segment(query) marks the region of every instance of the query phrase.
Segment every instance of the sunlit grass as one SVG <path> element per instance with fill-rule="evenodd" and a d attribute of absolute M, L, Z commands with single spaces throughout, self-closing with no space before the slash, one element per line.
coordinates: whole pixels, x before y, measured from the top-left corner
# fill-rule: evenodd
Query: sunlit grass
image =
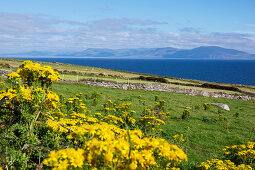
<path fill-rule="evenodd" d="M 109 99 L 113 101 L 120 99 L 131 102 L 131 109 L 136 111 L 138 115 L 141 114 L 144 108 L 155 104 L 154 97 L 155 95 L 159 95 L 161 100 L 162 99 L 166 101 L 166 111 L 170 111 L 171 119 L 166 120 L 166 125 L 163 125 L 162 130 L 163 128 L 162 136 L 170 141 L 173 135 L 180 133 L 185 135 L 183 136 L 187 141 L 186 151 L 189 159 L 188 164 L 193 165 L 205 160 L 222 156 L 221 155 L 221 149 L 226 146 L 245 143 L 249 141 L 255 141 L 254 132 L 255 134 L 255 101 L 248 101 L 234 100 L 222 98 L 213 98 L 198 96 L 190 96 L 183 94 L 179 94 L 167 92 L 146 91 L 140 90 L 125 90 L 91 86 L 74 83 L 70 84 L 64 83 L 58 83 L 53 86 L 57 93 L 62 93 L 68 97 L 80 92 L 84 94 L 90 91 L 91 92 L 96 91 L 102 94 L 101 98 L 97 106 L 93 106 L 91 100 L 85 100 L 86 105 L 91 112 L 102 112 L 102 108 L 101 105 Z M 201 105 L 204 103 L 224 103 L 229 105 L 231 111 L 225 111 L 215 106 L 211 106 L 210 110 L 206 111 L 201 108 L 197 110 L 195 109 L 191 110 L 191 118 L 188 120 L 181 120 L 180 118 L 184 109 L 187 107 L 191 107 L 197 104 Z M 218 118 L 219 114 L 224 114 L 227 120 L 223 121 L 211 121 L 205 122 L 203 119 L 213 120 Z M 142 102 L 139 101 L 139 95 L 141 95 Z M 235 116 L 236 113 L 240 113 L 238 117 Z"/>

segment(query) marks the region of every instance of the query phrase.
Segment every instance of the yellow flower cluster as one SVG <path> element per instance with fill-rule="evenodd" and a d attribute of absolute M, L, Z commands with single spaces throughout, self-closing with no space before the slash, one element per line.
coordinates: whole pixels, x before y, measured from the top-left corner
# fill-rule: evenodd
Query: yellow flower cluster
<path fill-rule="evenodd" d="M 34 63 L 30 61 L 24 61 L 22 67 L 15 72 L 8 74 L 8 79 L 10 79 L 12 83 L 12 87 L 8 88 L 7 86 L 7 90 L 0 92 L 0 100 L 5 97 L 5 105 L 9 105 L 8 107 L 12 107 L 10 105 L 28 105 L 29 107 L 34 106 L 39 106 L 37 107 L 43 106 L 49 110 L 58 108 L 59 99 L 58 95 L 47 88 L 51 83 L 56 81 L 59 77 L 59 74 L 50 67 L 46 66 L 41 68 L 40 64 Z"/>
<path fill-rule="evenodd" d="M 231 160 L 235 162 L 236 163 L 240 164 L 241 163 L 249 165 L 253 165 L 254 167 L 255 161 L 255 142 L 247 142 L 247 144 L 238 145 L 234 145 L 230 147 L 227 146 L 223 148 L 224 153 L 226 158 Z"/>
<path fill-rule="evenodd" d="M 81 125 L 84 124 L 89 124 L 98 122 L 98 119 L 94 118 L 95 117 L 90 117 L 83 114 L 78 113 L 73 111 L 70 115 L 60 114 L 62 112 L 56 112 L 56 115 L 55 112 L 52 114 L 54 116 L 61 115 L 61 117 L 55 117 L 49 116 L 47 123 L 47 125 L 53 129 L 53 131 L 61 133 L 64 132 L 68 132 L 68 131 L 76 129 Z M 69 128 L 70 130 L 68 130 Z"/>
<path fill-rule="evenodd" d="M 84 124 L 79 126 L 73 127 L 73 132 L 70 134 L 74 137 L 72 138 L 81 137 L 82 137 L 81 140 L 87 140 L 94 137 L 103 140 L 112 140 L 115 138 L 115 134 L 121 134 L 123 130 L 113 125 L 108 124 L 104 122 L 100 122 L 102 123 L 88 124 Z"/>
<path fill-rule="evenodd" d="M 101 122 L 103 123 L 93 125 L 85 124 L 73 128 L 69 138 L 78 140 L 82 137 L 86 141 L 84 145 L 84 158 L 85 166 L 94 167 L 119 168 L 126 168 L 129 162 L 130 166 L 128 167 L 131 169 L 150 167 L 154 167 L 155 168 L 159 166 L 158 158 L 161 158 L 159 162 L 165 161 L 169 167 L 174 167 L 178 165 L 183 161 L 187 160 L 187 155 L 179 148 L 175 145 L 171 145 L 163 139 L 143 137 L 143 133 L 139 130 L 130 130 L 130 131 L 118 128 L 119 127 Z M 61 160 L 65 160 L 64 156 Z M 132 150 L 129 150 L 131 146 Z M 155 157 L 156 154 L 159 157 Z"/>
<path fill-rule="evenodd" d="M 51 169 L 61 170 L 77 168 L 81 168 L 83 167 L 84 159 L 84 150 L 82 149 L 78 149 L 76 150 L 72 148 L 69 148 L 67 149 L 60 150 L 56 152 L 52 150 L 48 156 L 50 157 L 46 159 L 44 159 L 43 164 L 44 164 L 50 167 L 54 167 Z"/>
<path fill-rule="evenodd" d="M 21 80 L 21 79 L 20 75 L 16 72 L 13 72 L 8 74 L 8 79 L 12 80 L 16 79 L 17 80 Z"/>
<path fill-rule="evenodd" d="M 79 147 L 82 147 L 84 151 L 84 166 L 89 167 L 121 169 L 129 167 L 129 169 L 133 169 L 151 167 L 156 168 L 160 166 L 165 168 L 178 166 L 183 161 L 187 161 L 187 156 L 183 151 L 175 145 L 171 145 L 163 139 L 148 137 L 144 136 L 141 130 L 126 130 L 109 123 L 113 123 L 119 126 L 124 123 L 124 119 L 133 117 L 130 116 L 136 112 L 134 111 L 126 111 L 130 105 L 125 103 L 117 106 L 122 106 L 125 111 L 121 111 L 121 117 L 110 115 L 103 117 L 98 113 L 93 115 L 102 117 L 100 121 L 93 117 L 84 115 L 85 114 L 72 111 L 70 115 L 61 114 L 57 111 L 56 114 L 52 113 L 52 116 L 57 116 L 55 117 L 50 117 L 47 123 L 55 132 L 67 133 L 66 139 L 74 141 L 75 144 L 79 144 Z M 158 119 L 152 119 L 159 123 L 163 124 L 162 120 Z M 109 100 L 107 101 L 115 108 L 114 103 Z M 68 99 L 68 101 L 74 101 L 79 99 Z M 66 158 L 64 157 L 60 159 L 64 162 Z M 48 165 L 57 168 L 52 164 L 46 164 Z M 58 114 L 62 118 L 57 118 Z"/>
<path fill-rule="evenodd" d="M 51 127 L 54 132 L 60 132 L 58 133 L 68 132 L 68 129 L 67 129 L 60 125 L 61 124 L 55 121 L 54 120 L 52 116 L 51 119 L 49 117 L 47 123 L 46 122 L 47 126 Z"/>
<path fill-rule="evenodd" d="M 21 96 L 22 96 L 24 100 L 28 101 L 32 101 L 34 99 L 34 95 L 33 97 L 32 92 L 30 88 L 24 86 L 20 86 L 20 88 Z"/>
<path fill-rule="evenodd" d="M 90 166 L 90 163 L 92 167 L 97 165 L 99 162 L 103 162 L 105 167 L 110 167 L 114 164 L 114 167 L 121 167 L 126 168 L 128 160 L 131 159 L 130 165 L 130 169 L 136 169 L 137 167 L 141 168 L 150 167 L 158 167 L 158 164 L 156 160 L 155 155 L 159 155 L 162 159 L 168 162 L 171 167 L 178 165 L 182 161 L 187 160 L 187 155 L 179 148 L 175 145 L 171 145 L 163 139 L 151 138 L 147 138 L 142 136 L 142 132 L 139 130 L 133 131 L 129 131 L 130 139 L 131 141 L 128 140 L 128 131 L 124 130 L 118 135 L 109 140 L 110 138 L 103 140 L 99 140 L 95 138 L 85 144 L 85 154 Z M 130 144 L 132 149 L 130 152 Z M 109 150 L 111 154 L 109 156 Z M 129 151 L 130 153 L 130 158 L 129 157 Z M 101 159 L 103 156 L 104 160 Z"/>
<path fill-rule="evenodd" d="M 117 117 L 113 115 L 110 115 L 106 116 L 100 120 L 103 122 L 111 123 L 118 124 L 124 124 L 124 122 L 122 118 Z"/>
<path fill-rule="evenodd" d="M 159 119 L 158 119 L 154 116 L 150 117 L 144 116 L 145 117 L 141 117 L 143 118 L 139 120 L 145 124 L 147 124 L 151 126 L 155 126 L 164 125 L 165 123 L 163 120 Z"/>
<path fill-rule="evenodd" d="M 17 99 L 17 93 L 15 89 L 11 88 L 10 88 L 8 89 L 6 90 L 8 91 L 0 91 L 0 100 L 2 100 L 5 96 L 5 101 L 6 99 L 5 103 L 6 105 L 10 104 L 12 100 Z"/>
<path fill-rule="evenodd" d="M 136 121 L 137 120 L 132 117 L 134 113 L 135 115 L 136 112 L 132 110 L 128 111 L 122 111 L 121 117 L 122 117 L 125 122 L 132 125 L 133 124 L 136 122 Z"/>
<path fill-rule="evenodd" d="M 159 102 L 155 102 L 155 108 L 162 109 L 164 109 L 165 105 L 165 100 L 160 100 Z"/>
<path fill-rule="evenodd" d="M 51 91 L 49 91 L 46 95 L 46 102 L 48 105 L 49 106 L 55 109 L 59 106 L 57 106 L 59 103 L 59 96 L 55 93 Z"/>
<path fill-rule="evenodd" d="M 0 86 L 3 86 L 4 88 L 5 84 L 4 82 L 0 82 Z"/>
<path fill-rule="evenodd" d="M 177 134 L 171 137 L 178 143 L 181 142 L 179 143 L 184 143 L 185 141 L 183 137 L 183 134 Z"/>
<path fill-rule="evenodd" d="M 255 149 L 255 142 L 247 142 L 247 143 L 245 146 L 244 144 L 240 145 L 234 145 L 230 147 L 227 146 L 223 148 L 223 151 L 230 152 L 237 152 L 242 151 L 248 149 Z"/>
<path fill-rule="evenodd" d="M 209 103 L 203 103 L 204 110 L 209 110 L 209 109 L 211 106 L 211 104 Z"/>
<path fill-rule="evenodd" d="M 102 105 L 106 111 L 112 111 L 117 112 L 115 111 L 120 112 L 125 111 L 129 110 L 129 109 L 131 105 L 131 103 L 127 102 L 122 103 L 118 105 L 110 100 L 107 101 L 107 102 Z"/>
<path fill-rule="evenodd" d="M 164 112 L 163 110 L 159 110 L 150 108 L 144 108 L 143 114 L 146 116 L 150 117 L 155 116 L 161 119 L 169 118 L 170 116 L 170 112 Z"/>
<path fill-rule="evenodd" d="M 101 113 L 95 113 L 93 114 L 99 117 L 103 116 L 102 115 Z"/>
<path fill-rule="evenodd" d="M 81 97 L 82 93 L 78 93 L 80 94 L 76 94 L 75 97 L 71 98 L 68 99 L 65 103 L 67 107 L 68 110 L 70 111 L 74 111 L 84 113 L 86 113 L 86 110 L 87 108 L 81 99 Z"/>
<path fill-rule="evenodd" d="M 0 91 L 0 100 L 5 97 L 6 102 L 4 103 L 7 105 L 11 103 L 12 102 L 24 102 L 32 104 L 33 103 L 43 104 L 49 108 L 57 108 L 57 104 L 59 103 L 59 98 L 57 94 L 51 91 L 46 92 L 46 91 L 38 87 L 33 89 L 29 87 L 26 85 L 21 85 L 17 87 L 19 88 L 13 89 L 14 88 L 9 88 L 5 91 Z M 44 101 L 44 99 L 46 95 L 46 99 Z"/>
<path fill-rule="evenodd" d="M 210 160 L 205 161 L 207 162 L 202 162 L 198 167 L 198 169 L 205 170 L 213 169 L 220 170 L 252 170 L 252 167 L 249 165 L 242 164 L 238 165 L 236 165 L 232 162 L 229 160 L 225 160 L 214 159 Z"/>
<path fill-rule="evenodd" d="M 101 106 L 105 107 L 104 108 L 104 110 L 107 114 L 111 113 L 120 118 L 122 118 L 123 122 L 124 122 L 131 126 L 136 122 L 136 119 L 133 118 L 133 116 L 136 112 L 132 110 L 130 110 L 131 103 L 127 102 L 122 102 L 124 103 L 118 104 L 118 105 L 110 100 L 109 100 Z"/>
<path fill-rule="evenodd" d="M 101 106 L 105 107 L 103 108 L 110 108 L 108 110 L 111 108 L 115 108 L 116 106 L 116 104 L 110 100 L 109 100 Z"/>
<path fill-rule="evenodd" d="M 238 157 L 242 158 L 245 157 L 245 158 L 250 157 L 251 158 L 251 162 L 255 160 L 255 150 L 249 149 L 247 150 L 246 150 L 238 152 Z"/>
<path fill-rule="evenodd" d="M 125 102 L 120 104 L 116 107 L 117 112 L 118 111 L 126 111 L 130 108 L 131 104 L 132 103 L 126 102 Z"/>
<path fill-rule="evenodd" d="M 47 66 L 41 67 L 40 64 L 36 63 L 31 62 L 33 61 L 24 61 L 22 65 L 23 68 L 19 69 L 15 72 L 8 74 L 8 79 L 22 79 L 26 82 L 36 82 L 41 81 L 45 83 L 47 82 L 45 81 L 54 82 L 59 81 L 60 77 L 59 73 L 54 71 L 51 67 Z"/>
<path fill-rule="evenodd" d="M 79 124 L 86 123 L 94 123 L 98 122 L 98 119 L 94 118 L 95 117 L 86 116 L 86 115 L 82 113 L 78 113 L 73 111 L 72 112 L 70 115 L 72 119 L 77 120 L 81 123 Z"/>

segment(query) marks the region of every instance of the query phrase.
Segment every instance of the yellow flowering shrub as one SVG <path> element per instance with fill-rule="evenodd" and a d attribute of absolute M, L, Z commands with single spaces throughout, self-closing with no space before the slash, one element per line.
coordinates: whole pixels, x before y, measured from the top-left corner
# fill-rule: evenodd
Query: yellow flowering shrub
<path fill-rule="evenodd" d="M 7 75 L 8 84 L 1 83 L 1 86 L 6 86 L 3 88 L 1 87 L 0 93 L 1 109 L 0 107 L 1 117 L 1 127 L 4 123 L 4 129 L 1 129 L 0 136 L 1 134 L 1 145 L 4 145 L 5 150 L 0 149 L 0 152 L 7 158 L 11 158 L 11 160 L 6 159 L 8 167 L 12 167 L 9 169 L 17 169 L 22 168 L 33 169 L 37 162 L 38 161 L 33 158 L 41 154 L 38 144 L 43 136 L 45 137 L 45 132 L 50 128 L 45 125 L 46 117 L 52 112 L 58 109 L 59 102 L 59 98 L 57 94 L 51 91 L 50 86 L 53 82 L 55 82 L 60 78 L 59 74 L 50 67 L 47 66 L 43 67 L 36 63 L 26 60 L 18 70 Z M 51 141 L 51 146 L 58 146 L 58 142 L 53 138 Z"/>
<path fill-rule="evenodd" d="M 13 80 L 21 80 L 21 79 L 20 75 L 16 72 L 13 72 L 8 74 L 8 79 Z"/>
<path fill-rule="evenodd" d="M 131 118 L 136 111 L 129 110 L 130 104 L 124 103 L 114 105 L 114 101 L 108 100 L 106 105 L 111 105 L 111 108 L 119 108 L 117 113 L 120 113 L 120 117 L 113 115 L 108 115 L 103 117 L 99 112 L 90 116 L 86 115 L 86 113 L 78 113 L 73 111 L 68 115 L 52 112 L 46 124 L 53 129 L 52 130 L 58 133 L 66 134 L 66 139 L 74 142 L 75 146 L 83 149 L 84 153 L 84 166 L 94 168 L 106 168 L 121 169 L 129 167 L 129 169 L 136 169 L 149 167 L 154 168 L 159 168 L 176 167 L 182 162 L 187 160 L 187 155 L 178 146 L 169 144 L 166 140 L 150 137 L 145 137 L 141 130 L 129 130 L 123 129 L 123 125 L 127 123 L 127 118 Z M 155 119 L 155 124 L 164 124 L 164 122 L 160 119 Z M 66 103 L 70 101 L 78 101 L 78 99 L 68 99 Z M 56 166 L 52 164 L 46 164 L 49 166 L 56 168 Z M 51 155 L 45 161 L 53 159 Z M 62 161 L 67 162 L 65 157 L 62 157 Z M 92 116 L 100 117 L 99 120 Z M 56 154 L 54 150 L 52 154 Z"/>
<path fill-rule="evenodd" d="M 81 113 L 86 113 L 86 110 L 87 108 L 83 102 L 81 98 L 82 93 L 78 93 L 80 94 L 76 94 L 75 97 L 68 98 L 68 99 L 65 103 L 67 111 L 68 112 L 73 111 Z"/>
<path fill-rule="evenodd" d="M 225 158 L 230 160 L 236 163 L 237 164 L 244 164 L 251 165 L 254 169 L 255 167 L 255 142 L 247 142 L 247 144 L 238 145 L 234 145 L 230 147 L 227 146 L 223 148 Z"/>
<path fill-rule="evenodd" d="M 148 136 L 157 136 L 160 132 L 161 134 L 161 130 L 158 126 L 165 125 L 165 120 L 170 117 L 170 113 L 169 112 L 165 112 L 161 109 L 156 106 L 153 108 L 150 106 L 146 108 L 145 107 L 142 114 L 138 121 L 139 128 Z"/>
<path fill-rule="evenodd" d="M 185 141 L 183 137 L 183 134 L 177 134 L 171 137 L 174 139 L 175 143 L 180 143 L 178 144 L 183 143 L 185 142 Z"/>
<path fill-rule="evenodd" d="M 125 168 L 130 164 L 129 168 L 132 169 L 150 167 L 154 168 L 161 167 L 174 167 L 179 165 L 183 161 L 187 161 L 187 155 L 183 151 L 175 145 L 171 145 L 163 139 L 160 139 L 148 137 L 144 137 L 142 132 L 139 130 L 130 130 L 121 129 L 113 125 L 105 123 L 98 124 L 91 124 L 93 125 L 84 124 L 80 126 L 73 127 L 72 131 L 70 134 L 69 139 L 81 140 L 81 137 L 85 141 L 83 146 L 84 152 L 84 165 L 90 167 L 103 168 L 101 167 L 112 168 Z M 50 156 L 49 160 L 54 158 Z M 159 155 L 156 158 L 155 155 Z M 62 158 L 63 161 L 66 158 Z"/>
<path fill-rule="evenodd" d="M 8 79 L 21 79 L 27 83 L 30 87 L 33 83 L 34 84 L 40 83 L 42 87 L 43 86 L 47 86 L 47 87 L 52 84 L 52 83 L 57 81 L 61 78 L 58 72 L 54 71 L 51 67 L 47 66 L 42 67 L 41 65 L 37 63 L 33 63 L 32 61 L 24 61 L 21 69 L 19 69 L 15 72 L 8 74 Z"/>
<path fill-rule="evenodd" d="M 15 100 L 16 102 L 17 100 L 17 92 L 16 90 L 12 88 L 9 88 L 5 91 L 0 91 L 0 99 L 1 101 L 4 97 L 5 99 L 5 103 L 2 105 L 6 106 L 11 104 L 11 102 Z"/>
<path fill-rule="evenodd" d="M 225 158 L 222 160 L 217 159 L 207 160 L 206 162 L 202 162 L 198 167 L 198 169 L 206 170 L 209 169 L 216 169 L 241 170 L 253 170 L 251 169 L 255 168 L 255 142 L 247 142 L 247 144 L 238 145 L 234 145 L 230 147 L 228 146 L 224 147 L 223 149 Z"/>
<path fill-rule="evenodd" d="M 103 122 L 112 123 L 117 125 L 120 124 L 120 125 L 124 124 L 124 120 L 123 122 L 122 118 L 117 117 L 113 115 L 108 115 L 104 117 L 100 120 Z"/>
<path fill-rule="evenodd" d="M 146 124 L 150 126 L 154 126 L 163 125 L 166 123 L 162 120 L 160 119 L 157 119 L 155 116 L 149 117 L 145 116 L 141 118 L 140 121 L 144 123 L 146 126 Z"/>
<path fill-rule="evenodd" d="M 69 148 L 67 149 L 63 149 L 56 152 L 55 151 L 51 151 L 48 158 L 46 159 L 44 159 L 43 164 L 48 166 L 51 167 L 53 168 L 51 169 L 56 169 L 61 170 L 61 169 L 65 170 L 66 169 L 77 168 L 81 168 L 83 167 L 84 159 L 84 151 L 83 149 L 79 149 L 75 150 L 74 148 Z"/>
<path fill-rule="evenodd" d="M 165 106 L 165 102 L 166 104 L 165 100 L 160 100 L 159 102 L 155 102 L 155 108 L 162 110 L 164 110 Z"/>
<path fill-rule="evenodd" d="M 236 164 L 232 162 L 229 160 L 225 160 L 213 159 L 211 160 L 207 160 L 206 162 L 202 162 L 198 167 L 199 170 L 207 170 L 211 169 L 222 170 L 252 170 L 252 167 L 249 165 L 242 164 L 238 165 L 234 165 Z"/>

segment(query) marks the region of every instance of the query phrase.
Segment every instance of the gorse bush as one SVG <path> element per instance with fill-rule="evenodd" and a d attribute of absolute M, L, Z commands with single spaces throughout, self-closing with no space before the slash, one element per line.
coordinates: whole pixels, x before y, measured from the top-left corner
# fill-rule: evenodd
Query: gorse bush
<path fill-rule="evenodd" d="M 225 159 L 228 159 L 235 163 L 239 165 L 240 164 L 244 164 L 252 166 L 254 169 L 255 167 L 255 142 L 249 142 L 246 144 L 238 145 L 234 145 L 230 147 L 227 146 L 223 148 Z"/>
<path fill-rule="evenodd" d="M 0 92 L 0 96 L 1 104 L 0 108 L 1 118 L 0 122 L 2 127 L 0 136 L 2 140 L 0 142 L 1 146 L 5 146 L 5 148 L 1 147 L 0 151 L 4 158 L 3 162 L 9 166 L 15 168 L 20 167 L 29 168 L 33 167 L 41 161 L 39 156 L 43 150 L 41 141 L 44 136 L 44 132 L 47 128 L 46 125 L 41 123 L 47 121 L 47 115 L 53 110 L 57 109 L 59 103 L 59 99 L 58 95 L 51 91 L 50 88 L 51 84 L 60 78 L 59 74 L 49 67 L 42 67 L 38 64 L 29 61 L 25 61 L 20 69 L 15 72 L 8 74 L 8 79 L 11 85 Z M 41 136 L 37 136 L 39 132 Z"/>
<path fill-rule="evenodd" d="M 240 145 L 234 145 L 230 147 L 227 146 L 223 148 L 224 156 L 224 160 L 215 159 L 209 160 L 205 161 L 207 162 L 202 162 L 198 167 L 198 169 L 206 170 L 211 169 L 221 169 L 240 170 L 251 170 L 255 168 L 255 142 L 249 142 L 245 145 L 244 144 Z"/>
<path fill-rule="evenodd" d="M 202 162 L 201 165 L 198 166 L 198 170 L 208 170 L 212 169 L 221 170 L 225 169 L 228 170 L 252 170 L 252 167 L 249 165 L 242 164 L 238 165 L 236 165 L 232 162 L 229 160 L 225 160 L 213 159 L 211 160 L 207 160 L 206 162 Z"/>

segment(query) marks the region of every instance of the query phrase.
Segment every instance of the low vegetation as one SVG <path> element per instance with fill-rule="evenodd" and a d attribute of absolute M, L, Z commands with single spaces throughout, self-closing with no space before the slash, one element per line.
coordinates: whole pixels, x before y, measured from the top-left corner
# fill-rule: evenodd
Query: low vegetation
<path fill-rule="evenodd" d="M 150 92 L 139 90 L 125 90 L 96 87 L 75 83 L 53 83 L 62 78 L 59 73 L 55 71 L 50 67 L 29 61 L 25 61 L 19 69 L 15 72 L 8 74 L 8 79 L 1 78 L 0 89 L 0 138 L 0 167 L 8 169 L 47 169 L 51 168 L 60 169 L 142 169 L 146 168 L 155 169 L 236 169 L 251 169 L 255 167 L 255 142 L 254 101 L 242 101 L 219 98 L 209 98 L 198 96 L 190 96 L 165 92 Z M 230 112 L 224 110 L 209 103 L 226 103 L 232 108 Z"/>

